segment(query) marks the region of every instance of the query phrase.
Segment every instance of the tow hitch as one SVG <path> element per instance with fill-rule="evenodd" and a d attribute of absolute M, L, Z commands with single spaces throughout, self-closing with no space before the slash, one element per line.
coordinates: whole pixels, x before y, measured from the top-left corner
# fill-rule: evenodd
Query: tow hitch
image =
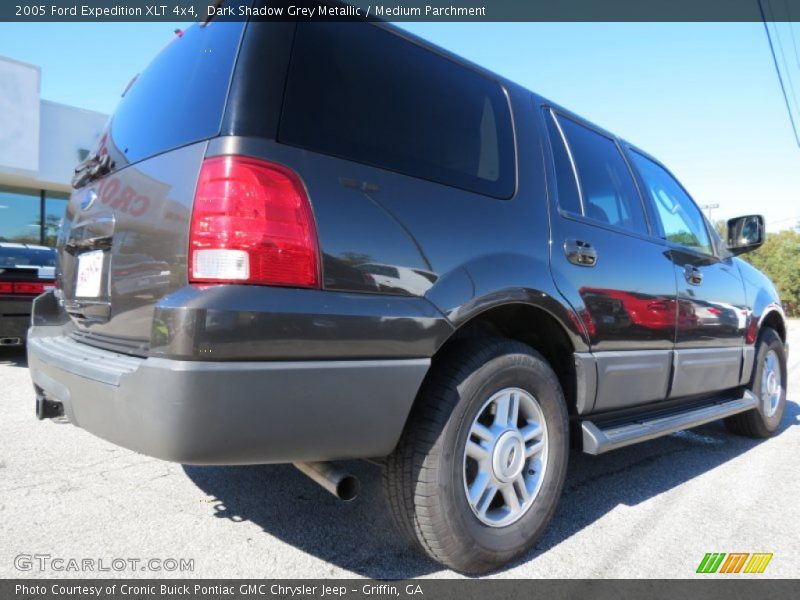
<path fill-rule="evenodd" d="M 56 418 L 64 416 L 64 408 L 62 403 L 49 400 L 42 394 L 37 394 L 36 399 L 36 415 L 39 420 Z"/>

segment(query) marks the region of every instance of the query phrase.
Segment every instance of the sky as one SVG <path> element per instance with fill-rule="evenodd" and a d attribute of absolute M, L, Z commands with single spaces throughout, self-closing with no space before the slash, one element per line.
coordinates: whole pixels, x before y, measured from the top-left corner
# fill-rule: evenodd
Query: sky
<path fill-rule="evenodd" d="M 794 227 L 800 220 L 800 149 L 795 141 L 763 23 L 403 23 L 402 27 L 528 88 L 615 133 L 660 159 L 669 167 L 700 205 L 719 204 L 710 214 L 714 220 L 743 214 L 764 213 L 770 231 Z M 0 28 L 0 55 L 42 66 L 41 98 L 110 114 L 125 86 L 171 38 L 178 23 L 29 23 L 17 24 L 1 23 Z M 800 117 L 800 23 L 775 25 L 776 51 L 786 68 L 787 91 Z"/>

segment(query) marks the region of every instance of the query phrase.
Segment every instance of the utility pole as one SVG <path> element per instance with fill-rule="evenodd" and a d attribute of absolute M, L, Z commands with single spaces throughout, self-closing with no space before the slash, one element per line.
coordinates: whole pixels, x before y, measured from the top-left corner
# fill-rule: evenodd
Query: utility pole
<path fill-rule="evenodd" d="M 707 212 L 707 217 L 709 221 L 713 224 L 713 222 L 711 218 L 711 210 L 719 208 L 720 205 L 717 203 L 713 203 L 715 204 L 707 204 L 701 205 L 700 209 L 708 211 Z"/>

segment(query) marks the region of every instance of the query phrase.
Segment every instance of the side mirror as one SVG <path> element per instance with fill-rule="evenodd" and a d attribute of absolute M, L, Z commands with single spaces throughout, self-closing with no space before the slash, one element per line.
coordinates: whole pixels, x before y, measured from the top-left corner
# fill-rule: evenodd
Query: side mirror
<path fill-rule="evenodd" d="M 765 242 L 765 225 L 763 216 L 759 215 L 749 215 L 730 219 L 727 224 L 727 248 L 732 254 L 737 255 L 752 251 L 760 247 Z"/>

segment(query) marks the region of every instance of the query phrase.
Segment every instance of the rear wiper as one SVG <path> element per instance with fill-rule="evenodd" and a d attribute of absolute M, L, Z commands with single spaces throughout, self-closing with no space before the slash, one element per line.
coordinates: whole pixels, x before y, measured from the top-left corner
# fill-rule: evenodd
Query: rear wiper
<path fill-rule="evenodd" d="M 110 172 L 114 167 L 114 162 L 107 153 L 101 156 L 97 154 L 92 154 L 75 167 L 75 174 L 72 180 L 72 187 L 76 189 L 85 185 L 91 181 L 100 177 Z"/>

